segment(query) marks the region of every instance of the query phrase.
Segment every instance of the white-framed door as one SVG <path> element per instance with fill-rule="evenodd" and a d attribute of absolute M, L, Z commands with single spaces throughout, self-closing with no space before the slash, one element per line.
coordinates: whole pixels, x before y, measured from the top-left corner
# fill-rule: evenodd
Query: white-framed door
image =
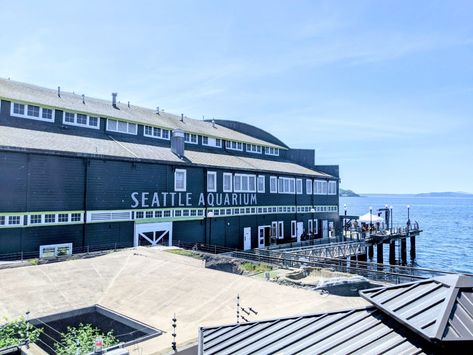
<path fill-rule="evenodd" d="M 140 240 L 143 240 L 154 246 L 161 242 L 165 238 L 167 237 L 169 246 L 172 246 L 172 222 L 164 222 L 160 223 L 147 223 L 139 224 L 135 223 L 134 240 L 134 246 L 140 246 Z"/>
<path fill-rule="evenodd" d="M 245 226 L 243 235 L 244 243 L 244 250 L 248 250 L 251 249 L 251 227 L 246 227 Z"/>
<path fill-rule="evenodd" d="M 329 235 L 328 220 L 322 220 L 322 237 L 325 239 L 329 237 Z"/>
<path fill-rule="evenodd" d="M 303 233 L 303 222 L 297 222 L 296 232 L 297 242 L 299 242 L 301 241 L 301 237 Z"/>

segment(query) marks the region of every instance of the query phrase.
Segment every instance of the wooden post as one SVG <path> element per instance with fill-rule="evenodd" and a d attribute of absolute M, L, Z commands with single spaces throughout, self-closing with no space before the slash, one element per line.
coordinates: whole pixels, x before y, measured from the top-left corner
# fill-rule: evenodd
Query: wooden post
<path fill-rule="evenodd" d="M 401 241 L 401 262 L 403 265 L 407 264 L 407 243 L 406 238 L 402 238 Z"/>
<path fill-rule="evenodd" d="M 416 251 L 415 236 L 411 236 L 410 239 L 410 256 L 412 260 L 415 260 L 416 256 Z"/>
<path fill-rule="evenodd" d="M 374 255 L 374 247 L 373 245 L 369 245 L 368 250 L 368 255 L 370 259 L 372 259 Z"/>
<path fill-rule="evenodd" d="M 383 247 L 384 249 L 383 243 L 379 243 L 378 245 L 377 243 L 377 262 L 378 264 L 382 264 L 383 262 Z"/>
<path fill-rule="evenodd" d="M 389 263 L 392 265 L 396 264 L 395 263 L 396 258 L 395 257 L 395 250 L 396 244 L 395 240 L 391 240 L 389 244 Z"/>

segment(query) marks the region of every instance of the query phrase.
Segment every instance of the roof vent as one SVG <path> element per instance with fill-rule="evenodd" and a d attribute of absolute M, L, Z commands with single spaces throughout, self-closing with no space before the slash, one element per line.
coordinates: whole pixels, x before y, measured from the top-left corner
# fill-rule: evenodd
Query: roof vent
<path fill-rule="evenodd" d="M 128 105 L 127 105 L 129 109 L 130 107 L 130 101 L 128 101 Z"/>
<path fill-rule="evenodd" d="M 112 93 L 112 106 L 116 108 L 117 107 L 117 103 L 116 99 L 117 97 L 117 93 Z"/>
<path fill-rule="evenodd" d="M 57 93 L 58 97 L 61 97 L 61 88 L 62 87 L 58 86 Z"/>
<path fill-rule="evenodd" d="M 85 104 L 85 96 L 86 95 L 82 94 L 82 103 Z"/>
<path fill-rule="evenodd" d="M 181 113 L 181 120 L 180 118 L 181 122 L 184 122 L 184 115 L 185 114 Z"/>
<path fill-rule="evenodd" d="M 160 115 L 158 114 L 160 114 L 160 109 L 158 105 L 156 108 L 156 114 Z"/>
<path fill-rule="evenodd" d="M 176 129 L 172 131 L 171 144 L 171 151 L 180 158 L 184 157 L 184 131 L 180 129 Z"/>
<path fill-rule="evenodd" d="M 215 125 L 215 121 L 216 120 L 212 119 L 212 127 L 215 128 L 216 126 Z"/>

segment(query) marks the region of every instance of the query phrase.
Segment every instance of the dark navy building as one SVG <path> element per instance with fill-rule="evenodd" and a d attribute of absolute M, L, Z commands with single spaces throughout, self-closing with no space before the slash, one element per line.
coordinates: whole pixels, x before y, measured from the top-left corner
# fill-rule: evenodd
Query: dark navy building
<path fill-rule="evenodd" d="M 118 102 L 116 93 L 111 100 L 100 100 L 72 93 L 48 89 L 0 78 L 0 254 L 21 252 L 46 256 L 75 252 L 90 248 L 120 247 L 181 241 L 206 243 L 244 249 L 266 247 L 271 245 L 313 238 L 329 238 L 338 227 L 338 166 L 316 166 L 314 150 L 291 149 L 266 131 L 244 123 L 223 120 L 205 121 L 167 113 L 158 108 L 154 110 Z"/>

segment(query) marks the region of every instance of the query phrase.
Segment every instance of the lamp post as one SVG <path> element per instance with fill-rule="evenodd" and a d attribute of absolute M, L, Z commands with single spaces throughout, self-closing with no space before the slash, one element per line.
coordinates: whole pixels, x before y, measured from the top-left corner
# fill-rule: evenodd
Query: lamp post
<path fill-rule="evenodd" d="M 408 216 L 407 223 L 407 233 L 409 233 L 410 227 L 410 205 L 407 205 L 407 218 Z"/>
<path fill-rule="evenodd" d="M 213 211 L 209 211 L 207 214 L 207 216 L 209 220 L 209 245 L 211 245 L 211 236 L 212 230 L 211 232 L 212 224 L 212 218 L 214 217 L 214 213 Z"/>
<path fill-rule="evenodd" d="M 346 237 L 347 231 L 346 224 L 347 210 L 347 206 L 348 205 L 344 204 L 344 211 L 343 228 L 343 236 Z"/>

